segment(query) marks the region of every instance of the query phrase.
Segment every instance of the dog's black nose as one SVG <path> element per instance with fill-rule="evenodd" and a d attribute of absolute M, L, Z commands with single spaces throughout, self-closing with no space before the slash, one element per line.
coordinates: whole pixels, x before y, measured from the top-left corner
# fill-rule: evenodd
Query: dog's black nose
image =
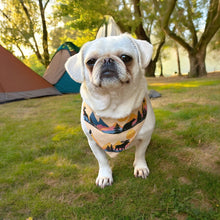
<path fill-rule="evenodd" d="M 101 79 L 107 78 L 118 77 L 117 69 L 116 64 L 114 59 L 110 58 L 106 58 L 103 60 L 103 64 L 101 70 Z"/>
<path fill-rule="evenodd" d="M 106 58 L 103 60 L 104 64 L 108 64 L 106 65 L 114 63 L 114 60 L 111 58 Z"/>

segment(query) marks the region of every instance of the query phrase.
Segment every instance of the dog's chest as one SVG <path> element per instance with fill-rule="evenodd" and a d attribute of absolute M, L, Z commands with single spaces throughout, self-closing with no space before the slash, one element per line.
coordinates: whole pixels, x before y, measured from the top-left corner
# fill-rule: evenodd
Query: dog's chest
<path fill-rule="evenodd" d="M 142 127 L 147 115 L 147 103 L 145 97 L 140 107 L 132 112 L 130 115 L 125 118 L 118 119 L 106 118 L 102 118 L 97 116 L 88 105 L 84 101 L 83 106 L 83 118 L 85 122 L 87 128 L 91 136 L 97 144 L 100 147 L 107 152 L 116 154 L 128 148 Z"/>

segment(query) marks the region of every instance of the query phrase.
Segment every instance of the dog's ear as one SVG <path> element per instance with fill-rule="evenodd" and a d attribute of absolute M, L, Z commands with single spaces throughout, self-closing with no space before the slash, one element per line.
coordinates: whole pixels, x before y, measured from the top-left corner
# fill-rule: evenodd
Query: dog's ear
<path fill-rule="evenodd" d="M 144 40 L 136 40 L 135 38 L 135 41 L 138 47 L 139 53 L 139 61 L 142 68 L 146 68 L 150 62 L 152 57 L 153 51 L 153 46 L 148 42 Z"/>
<path fill-rule="evenodd" d="M 73 80 L 78 81 L 76 82 L 82 83 L 84 80 L 84 69 L 82 55 L 82 51 L 80 50 L 81 51 L 77 54 L 70 57 L 65 64 L 65 68 L 67 72 Z"/>
<path fill-rule="evenodd" d="M 144 40 L 142 40 L 134 39 L 131 35 L 127 34 L 126 34 L 132 41 L 136 48 L 138 52 L 138 57 L 140 65 L 142 68 L 146 68 L 151 60 L 153 52 L 153 46 L 148 42 Z"/>

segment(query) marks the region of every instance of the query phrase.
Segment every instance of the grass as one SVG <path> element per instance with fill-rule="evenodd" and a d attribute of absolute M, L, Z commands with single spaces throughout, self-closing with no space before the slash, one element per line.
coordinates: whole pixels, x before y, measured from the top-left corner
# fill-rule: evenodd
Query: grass
<path fill-rule="evenodd" d="M 117 219 L 209 219 L 220 219 L 220 134 L 219 130 L 220 124 L 220 77 L 210 77 L 209 78 L 176 80 L 172 83 L 157 79 L 151 80 L 150 87 L 162 93 L 162 98 L 152 100 L 157 121 L 151 143 L 147 151 L 147 160 L 151 172 L 147 180 L 133 178 L 133 170 L 134 148 L 122 153 L 115 159 L 110 161 L 113 168 L 114 184 L 104 189 L 97 188 L 94 183 L 98 170 L 98 165 L 88 145 L 85 137 L 80 127 L 80 116 L 81 99 L 79 95 L 68 95 L 27 100 L 0 105 L 0 219 Z"/>

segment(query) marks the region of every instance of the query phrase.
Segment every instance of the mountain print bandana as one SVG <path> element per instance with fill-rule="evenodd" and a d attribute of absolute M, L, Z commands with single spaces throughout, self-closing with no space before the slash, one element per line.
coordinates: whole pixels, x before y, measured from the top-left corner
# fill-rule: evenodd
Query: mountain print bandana
<path fill-rule="evenodd" d="M 100 147 L 108 153 L 118 153 L 128 148 L 128 147 L 135 138 L 142 126 L 144 122 L 147 115 L 147 103 L 145 97 L 142 104 L 139 108 L 135 110 L 128 116 L 124 118 L 118 119 L 106 118 L 102 118 L 96 115 L 88 105 L 84 101 L 83 106 L 83 117 L 87 128 L 90 134 L 99 147 Z M 116 155 L 108 154 L 113 157 Z"/>

